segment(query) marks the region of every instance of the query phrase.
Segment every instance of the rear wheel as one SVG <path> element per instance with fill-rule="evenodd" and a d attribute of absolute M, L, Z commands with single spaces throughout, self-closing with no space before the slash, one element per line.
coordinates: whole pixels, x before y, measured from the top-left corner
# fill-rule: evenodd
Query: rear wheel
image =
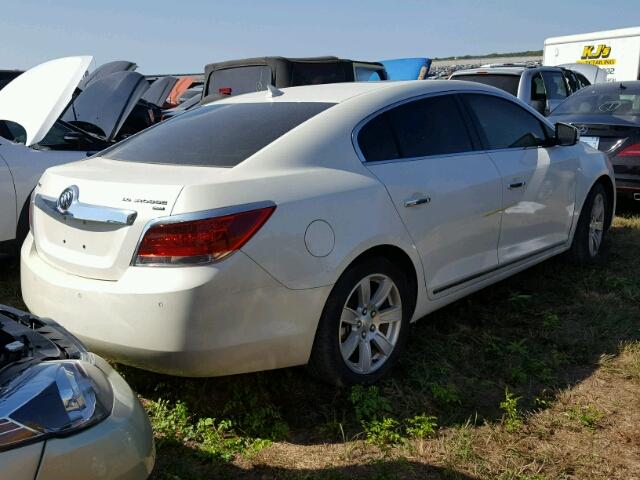
<path fill-rule="evenodd" d="M 611 219 L 609 218 L 611 209 L 610 200 L 602 184 L 598 183 L 592 189 L 586 199 L 581 212 L 571 248 L 569 253 L 572 260 L 579 264 L 586 264 L 594 261 L 600 256 L 607 229 Z"/>
<path fill-rule="evenodd" d="M 386 258 L 373 258 L 349 268 L 336 283 L 327 301 L 320 320 L 309 363 L 310 372 L 327 382 L 339 385 L 367 384 L 377 381 L 393 366 L 404 347 L 408 331 L 410 296 L 406 275 Z"/>

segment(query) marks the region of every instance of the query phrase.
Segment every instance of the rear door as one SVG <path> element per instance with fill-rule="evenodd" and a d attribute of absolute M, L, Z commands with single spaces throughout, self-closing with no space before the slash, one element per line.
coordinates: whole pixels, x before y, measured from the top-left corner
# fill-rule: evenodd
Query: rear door
<path fill-rule="evenodd" d="M 500 264 L 507 264 L 564 243 L 568 240 L 573 217 L 578 159 L 574 149 L 563 147 L 551 146 L 547 129 L 539 119 L 516 103 L 505 98 L 484 94 L 463 94 L 463 98 L 488 153 L 495 163 L 502 176 L 503 213 L 498 254 Z"/>
<path fill-rule="evenodd" d="M 385 185 L 393 202 L 418 250 L 424 265 L 429 295 L 445 295 L 461 284 L 497 266 L 497 246 L 500 226 L 501 184 L 500 175 L 488 155 L 474 150 L 474 144 L 455 97 L 449 94 L 419 98 L 389 109 L 373 117 L 358 132 L 358 144 L 365 164 Z"/>
<path fill-rule="evenodd" d="M 0 242 L 15 239 L 17 219 L 15 193 L 12 177 L 8 167 L 2 156 L 2 142 L 8 141 L 0 138 Z"/>

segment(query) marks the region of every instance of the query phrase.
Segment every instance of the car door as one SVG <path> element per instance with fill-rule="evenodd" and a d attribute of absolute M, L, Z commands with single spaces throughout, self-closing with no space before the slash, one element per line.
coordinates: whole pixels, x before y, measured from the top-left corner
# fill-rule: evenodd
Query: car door
<path fill-rule="evenodd" d="M 2 143 L 7 141 L 0 137 L 0 242 L 11 240 L 15 239 L 17 221 L 16 216 L 16 206 L 15 191 L 12 176 L 7 164 L 2 156 Z"/>
<path fill-rule="evenodd" d="M 501 177 L 494 164 L 486 154 L 474 150 L 474 143 L 456 98 L 451 93 L 414 99 L 377 114 L 367 121 L 358 131 L 358 142 L 365 165 L 384 184 L 420 255 L 424 266 L 430 296 L 445 295 L 461 284 L 497 266 L 497 246 L 499 233 L 501 200 Z"/>
<path fill-rule="evenodd" d="M 474 93 L 461 95 L 467 107 L 487 152 L 495 163 L 502 177 L 503 210 L 498 255 L 501 266 L 564 243 L 568 240 L 574 211 L 578 159 L 573 149 L 565 148 L 554 145 L 549 128 L 533 114 L 517 103 L 508 99 L 487 94 Z"/>

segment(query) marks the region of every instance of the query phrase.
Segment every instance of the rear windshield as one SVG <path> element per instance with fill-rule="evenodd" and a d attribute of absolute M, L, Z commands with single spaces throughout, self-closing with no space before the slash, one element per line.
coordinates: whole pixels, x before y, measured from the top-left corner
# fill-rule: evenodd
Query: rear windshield
<path fill-rule="evenodd" d="M 553 111 L 554 115 L 570 114 L 633 117 L 640 115 L 640 86 L 628 86 L 621 88 L 616 84 L 612 85 L 596 86 L 589 86 L 582 89 L 573 95 L 569 97 Z"/>
<path fill-rule="evenodd" d="M 312 117 L 334 105 L 330 103 L 300 102 L 266 102 L 262 103 L 215 104 L 200 107 L 161 123 L 110 148 L 103 152 L 102 156 L 109 159 L 143 163 L 228 167 L 235 166 L 289 131 Z"/>
<path fill-rule="evenodd" d="M 206 95 L 236 95 L 258 91 L 266 90 L 268 85 L 272 83 L 272 72 L 270 66 L 247 66 L 243 67 L 236 67 L 214 71 L 211 75 Z"/>
<path fill-rule="evenodd" d="M 463 74 L 450 77 L 454 80 L 464 80 L 483 84 L 493 86 L 513 95 L 517 97 L 520 79 L 520 75 L 490 74 Z"/>

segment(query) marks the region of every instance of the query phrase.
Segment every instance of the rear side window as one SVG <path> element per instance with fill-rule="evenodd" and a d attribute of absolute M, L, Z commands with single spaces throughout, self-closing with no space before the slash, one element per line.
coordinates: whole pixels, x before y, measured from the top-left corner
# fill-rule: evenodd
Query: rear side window
<path fill-rule="evenodd" d="M 334 105 L 330 103 L 298 102 L 266 102 L 260 103 L 216 104 L 200 107 L 161 123 L 110 148 L 103 153 L 103 157 L 116 160 L 145 163 L 229 167 L 235 166 L 297 126 Z"/>
<path fill-rule="evenodd" d="M 382 113 L 367 123 L 360 131 L 358 138 L 360 149 L 367 161 L 376 161 L 403 158 L 411 158 L 459 153 L 472 150 L 472 144 L 455 100 L 452 95 L 443 95 L 409 102 Z"/>
<path fill-rule="evenodd" d="M 467 103 L 471 113 L 475 118 L 477 126 L 483 136 L 488 149 L 522 148 L 540 146 L 546 143 L 546 136 L 541 122 L 533 115 L 509 100 L 488 95 L 470 94 L 464 94 L 463 97 Z"/>
<path fill-rule="evenodd" d="M 493 86 L 513 95 L 517 97 L 520 80 L 520 75 L 500 74 L 479 74 L 464 74 L 453 76 L 450 79 L 457 80 L 463 80 Z"/>
<path fill-rule="evenodd" d="M 235 95 L 259 91 L 266 90 L 268 85 L 272 83 L 272 72 L 270 66 L 246 66 L 244 67 L 237 67 L 214 71 L 211 75 L 207 91 L 205 96 L 214 94 L 225 95 Z"/>
<path fill-rule="evenodd" d="M 560 72 L 543 71 L 542 74 L 545 83 L 547 94 L 549 99 L 556 100 L 562 100 L 568 96 L 567 88 L 565 80 L 563 76 Z"/>

